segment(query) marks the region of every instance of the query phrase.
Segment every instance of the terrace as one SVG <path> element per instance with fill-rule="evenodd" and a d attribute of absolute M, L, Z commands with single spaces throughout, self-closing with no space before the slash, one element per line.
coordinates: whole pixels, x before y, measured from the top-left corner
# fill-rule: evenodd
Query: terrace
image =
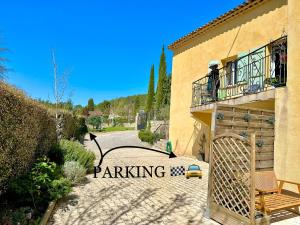
<path fill-rule="evenodd" d="M 210 69 L 212 70 L 209 73 L 198 80 L 194 81 L 192 85 L 192 97 L 191 112 L 201 111 L 211 107 L 212 103 L 222 101 L 223 104 L 236 104 L 236 100 L 239 98 L 244 97 L 243 103 L 249 101 L 274 99 L 274 88 L 286 86 L 287 74 L 287 36 L 284 36 L 263 46 L 248 52 L 249 53 L 243 53 L 230 57 L 230 60 L 221 60 L 222 68 L 218 69 L 218 60 Z"/>

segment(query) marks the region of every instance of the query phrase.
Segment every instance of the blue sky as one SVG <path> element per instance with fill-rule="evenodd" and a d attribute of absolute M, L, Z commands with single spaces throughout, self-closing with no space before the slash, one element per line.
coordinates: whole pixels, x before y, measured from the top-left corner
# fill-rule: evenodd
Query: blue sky
<path fill-rule="evenodd" d="M 96 103 L 118 97 L 143 93 L 147 92 L 148 81 L 151 64 L 155 65 L 156 80 L 162 44 L 168 45 L 177 39 L 243 2 L 242 0 L 233 0 L 229 1 L 219 0 L 126 0 L 91 0 L 87 1 L 81 0 L 7 0 L 1 2 L 0 27 L 0 46 L 10 49 L 4 56 L 10 61 L 6 64 L 11 70 L 7 75 L 8 82 L 24 90 L 30 97 L 53 100 L 53 78 L 51 60 L 51 49 L 55 49 L 56 57 L 60 72 L 71 71 L 65 98 L 71 97 L 73 103 L 86 105 L 88 98 L 93 97 Z M 167 58 L 168 72 L 171 72 L 172 53 L 167 49 Z"/>

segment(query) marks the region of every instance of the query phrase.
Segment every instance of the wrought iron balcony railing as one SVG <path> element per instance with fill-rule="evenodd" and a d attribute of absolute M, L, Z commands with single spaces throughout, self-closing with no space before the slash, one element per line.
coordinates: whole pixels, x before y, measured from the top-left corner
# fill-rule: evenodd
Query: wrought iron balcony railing
<path fill-rule="evenodd" d="M 274 41 L 243 56 L 242 56 L 235 60 L 226 64 L 223 68 L 219 69 L 216 68 L 202 78 L 192 83 L 192 107 L 208 104 L 212 102 L 225 100 L 242 96 L 261 92 L 278 87 L 285 86 L 287 78 L 287 37 L 285 36 Z"/>

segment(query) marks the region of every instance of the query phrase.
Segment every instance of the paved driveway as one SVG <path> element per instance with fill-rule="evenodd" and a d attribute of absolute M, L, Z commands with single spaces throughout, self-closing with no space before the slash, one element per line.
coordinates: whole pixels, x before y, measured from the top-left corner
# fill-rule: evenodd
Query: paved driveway
<path fill-rule="evenodd" d="M 105 157 L 102 168 L 118 166 L 164 166 L 166 174 L 163 178 L 101 178 L 102 172 L 96 179 L 91 175 L 87 175 L 87 181 L 84 185 L 75 187 L 73 191 L 64 202 L 60 202 L 49 225 L 75 225 L 106 224 L 111 225 L 116 224 L 131 225 L 170 224 L 174 225 L 193 224 L 218 224 L 203 217 L 206 204 L 208 173 L 208 164 L 186 157 L 179 157 L 171 159 L 164 155 L 139 149 L 121 149 L 110 153 Z M 116 146 L 125 145 L 136 145 L 141 146 L 145 145 L 138 140 L 136 131 L 127 131 L 125 132 L 119 132 L 102 134 L 98 134 L 98 141 L 104 151 Z M 170 166 L 187 166 L 194 163 L 200 165 L 203 170 L 204 176 L 202 180 L 195 178 L 187 180 L 184 176 L 170 177 Z M 291 219 L 284 220 L 280 219 L 280 213 L 273 215 L 273 225 L 292 225 L 300 224 L 300 218 L 287 215 Z M 94 142 L 86 140 L 85 144 L 87 148 L 95 152 L 97 157 L 96 164 L 98 163 L 99 157 L 99 152 Z M 277 216 L 280 221 L 277 221 Z"/>
<path fill-rule="evenodd" d="M 184 157 L 179 157 L 170 159 L 165 155 L 140 149 L 120 149 L 107 155 L 104 160 L 102 168 L 117 166 L 164 166 L 165 177 L 159 178 L 155 177 L 141 178 L 100 178 L 92 178 L 92 175 L 88 175 L 88 180 L 85 185 L 76 187 L 66 201 L 60 203 L 50 223 L 55 225 L 64 224 L 112 224 L 122 224 L 126 225 L 135 224 L 139 224 L 143 225 L 150 224 L 217 224 L 202 217 L 205 208 L 207 192 L 207 176 L 208 164 L 192 159 Z M 98 135 L 97 139 L 103 149 L 106 149 L 120 145 L 142 145 L 139 140 L 135 131 L 129 131 L 125 132 L 110 133 Z M 193 163 L 197 163 L 202 167 L 204 174 L 203 179 L 193 178 L 187 180 L 184 176 L 170 177 L 170 166 L 187 166 Z M 94 142 L 86 141 L 86 146 L 98 155 L 99 153 Z"/>

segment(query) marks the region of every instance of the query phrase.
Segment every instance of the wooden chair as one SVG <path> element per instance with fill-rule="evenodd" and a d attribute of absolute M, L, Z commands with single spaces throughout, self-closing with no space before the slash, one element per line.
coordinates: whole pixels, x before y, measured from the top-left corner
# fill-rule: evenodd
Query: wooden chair
<path fill-rule="evenodd" d="M 257 194 L 255 203 L 256 205 L 256 209 L 260 210 L 264 213 L 270 215 L 272 212 L 280 210 L 289 210 L 299 214 L 300 198 L 287 195 L 282 193 L 282 189 L 285 182 L 286 183 L 297 185 L 299 193 L 300 195 L 300 183 L 293 182 L 282 180 L 277 180 L 274 171 L 264 171 L 260 172 L 255 172 L 255 183 Z"/>

